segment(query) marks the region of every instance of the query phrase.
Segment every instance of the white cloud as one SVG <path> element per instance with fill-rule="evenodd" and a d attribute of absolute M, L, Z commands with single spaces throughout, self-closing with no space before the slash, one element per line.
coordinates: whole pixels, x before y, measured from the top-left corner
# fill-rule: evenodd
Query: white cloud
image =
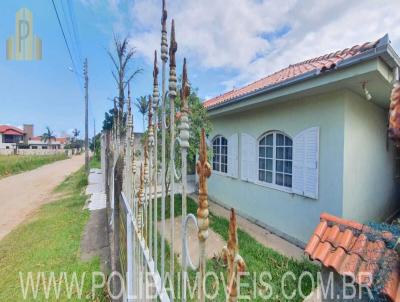
<path fill-rule="evenodd" d="M 219 68 L 237 72 L 238 76 L 234 78 L 228 78 L 222 83 L 228 88 L 237 87 L 283 68 L 292 63 L 379 38 L 388 32 L 395 48 L 400 50 L 400 32 L 397 28 L 400 23 L 399 6 L 398 0 L 376 0 L 356 1 L 340 0 L 336 1 L 298 0 L 263 0 L 181 0 L 167 1 L 168 21 L 175 18 L 179 57 L 187 56 L 194 66 L 204 69 Z M 153 50 L 160 48 L 160 32 L 161 0 L 136 0 L 129 8 L 132 42 L 137 48 L 138 54 L 152 61 Z"/>

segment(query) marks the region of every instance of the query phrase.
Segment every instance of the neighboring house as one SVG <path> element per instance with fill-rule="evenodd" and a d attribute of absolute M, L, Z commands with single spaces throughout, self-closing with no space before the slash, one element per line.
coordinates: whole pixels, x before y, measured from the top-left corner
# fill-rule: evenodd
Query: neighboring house
<path fill-rule="evenodd" d="M 28 141 L 29 149 L 63 149 L 67 142 L 67 138 L 63 137 L 64 138 L 56 138 L 55 140 L 51 140 L 51 142 L 43 141 L 41 136 L 35 136 L 37 137 L 32 137 L 32 139 Z"/>
<path fill-rule="evenodd" d="M 15 149 L 17 145 L 17 144 L 22 143 L 24 138 L 24 131 L 16 127 L 8 125 L 0 125 L 0 149 Z"/>
<path fill-rule="evenodd" d="M 0 125 L 0 149 L 14 149 L 18 148 L 29 149 L 64 149 L 64 147 L 68 141 L 68 137 L 61 137 L 51 141 L 51 145 L 47 142 L 42 141 L 41 136 L 34 136 L 34 126 L 31 124 L 24 124 L 22 129 L 14 126 L 6 125 Z"/>
<path fill-rule="evenodd" d="M 400 62 L 386 35 L 378 41 L 359 45 L 292 65 L 242 88 L 236 89 L 204 102 L 214 128 L 208 140 L 213 149 L 212 174 L 208 184 L 210 198 L 224 205 L 236 208 L 239 212 L 276 233 L 302 246 L 307 242 L 322 212 L 328 212 L 338 216 L 363 222 L 386 219 L 398 209 L 395 168 L 395 149 L 387 138 L 388 111 L 391 87 Z"/>

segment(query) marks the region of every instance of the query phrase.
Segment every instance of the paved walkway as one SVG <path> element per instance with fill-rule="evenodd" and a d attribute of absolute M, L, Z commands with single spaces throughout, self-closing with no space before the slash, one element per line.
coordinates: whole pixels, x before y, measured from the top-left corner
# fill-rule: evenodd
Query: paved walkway
<path fill-rule="evenodd" d="M 272 249 L 288 257 L 293 258 L 297 260 L 301 260 L 304 256 L 304 252 L 301 248 L 274 234 L 262 227 L 257 225 L 243 217 L 237 214 L 238 227 L 247 233 L 260 243 L 267 247 Z M 218 216 L 224 217 L 229 220 L 230 215 L 230 211 L 227 209 L 210 200 L 209 201 L 209 208 L 212 213 Z M 190 196 L 196 200 L 197 202 L 197 196 L 195 195 Z"/>
<path fill-rule="evenodd" d="M 110 260 L 109 231 L 106 204 L 106 196 L 103 177 L 101 169 L 91 169 L 88 181 L 88 185 L 85 192 L 89 197 L 89 201 L 87 207 L 90 211 L 90 217 L 88 222 L 85 227 L 81 242 L 80 256 L 83 261 L 90 261 L 93 257 L 98 256 L 100 260 L 101 269 L 104 273 L 109 274 L 111 269 Z"/>
<path fill-rule="evenodd" d="M 34 170 L 0 179 L 0 240 L 42 205 L 51 200 L 52 192 L 67 176 L 76 171 L 84 164 L 84 156 L 75 156 L 70 159 L 55 162 L 38 168 Z"/>

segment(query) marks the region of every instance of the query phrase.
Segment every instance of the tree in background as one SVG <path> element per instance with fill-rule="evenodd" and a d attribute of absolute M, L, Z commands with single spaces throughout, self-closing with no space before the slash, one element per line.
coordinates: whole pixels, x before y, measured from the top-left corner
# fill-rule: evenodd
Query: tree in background
<path fill-rule="evenodd" d="M 144 132 L 146 128 L 145 125 L 145 118 L 148 111 L 148 107 L 149 103 L 147 98 L 146 96 L 142 96 L 138 98 L 137 99 L 135 105 L 138 110 L 142 115 L 143 128 L 143 132 Z"/>
<path fill-rule="evenodd" d="M 80 135 L 80 131 L 76 128 L 75 129 L 74 128 L 72 132 L 73 136 L 73 141 L 76 141 L 79 135 Z"/>
<path fill-rule="evenodd" d="M 52 130 L 51 132 L 51 130 L 47 125 L 46 130 L 45 134 L 44 132 L 41 138 L 42 141 L 48 144 L 49 148 L 51 144 L 51 142 L 53 139 L 55 142 L 56 138 L 54 134 Z"/>
<path fill-rule="evenodd" d="M 100 160 L 101 154 L 101 133 L 97 133 L 92 139 L 90 143 L 90 149 L 93 153 L 94 151 L 94 157 L 98 160 Z"/>
<path fill-rule="evenodd" d="M 105 117 L 103 121 L 103 128 L 102 126 L 103 131 L 107 131 L 112 130 L 113 125 L 114 121 L 114 109 L 111 109 L 107 112 L 105 112 Z M 127 118 L 127 114 L 125 111 L 123 118 L 124 125 Z"/>
<path fill-rule="evenodd" d="M 110 131 L 112 129 L 114 120 L 114 109 L 111 109 L 107 112 L 105 112 L 105 117 L 103 121 L 103 131 Z"/>
<path fill-rule="evenodd" d="M 129 40 L 127 37 L 121 40 L 121 39 L 114 35 L 114 48 L 115 55 L 110 51 L 108 51 L 109 56 L 114 66 L 114 70 L 112 71 L 112 75 L 117 85 L 118 93 L 118 100 L 117 104 L 119 113 L 118 115 L 120 118 L 119 125 L 123 126 L 122 119 L 124 115 L 125 95 L 125 90 L 131 81 L 136 75 L 142 71 L 142 69 L 137 69 L 131 73 L 129 72 L 130 64 L 134 59 L 135 49 L 130 46 Z"/>

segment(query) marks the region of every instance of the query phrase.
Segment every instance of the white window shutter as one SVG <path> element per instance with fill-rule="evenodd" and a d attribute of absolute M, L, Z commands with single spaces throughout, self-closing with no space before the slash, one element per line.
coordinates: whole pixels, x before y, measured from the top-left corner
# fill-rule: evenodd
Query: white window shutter
<path fill-rule="evenodd" d="M 318 161 L 319 155 L 319 127 L 312 127 L 314 128 L 309 128 L 296 135 L 293 142 L 293 180 L 292 189 L 294 193 L 317 199 L 318 197 L 318 175 L 319 165 Z"/>
<path fill-rule="evenodd" d="M 228 138 L 228 175 L 232 177 L 237 178 L 238 176 L 238 134 L 234 134 Z"/>
<path fill-rule="evenodd" d="M 304 190 L 304 195 L 311 198 L 318 199 L 318 187 L 319 155 L 319 127 L 314 127 L 306 130 L 305 141 L 305 151 Z"/>
<path fill-rule="evenodd" d="M 241 135 L 241 179 L 246 181 L 253 182 L 257 180 L 258 171 L 257 162 L 257 151 L 256 153 L 257 144 L 256 139 L 250 135 L 243 133 Z"/>
<path fill-rule="evenodd" d="M 293 160 L 292 183 L 292 190 L 294 194 L 304 195 L 304 170 L 305 148 L 305 135 L 304 131 L 294 137 L 293 142 Z"/>

